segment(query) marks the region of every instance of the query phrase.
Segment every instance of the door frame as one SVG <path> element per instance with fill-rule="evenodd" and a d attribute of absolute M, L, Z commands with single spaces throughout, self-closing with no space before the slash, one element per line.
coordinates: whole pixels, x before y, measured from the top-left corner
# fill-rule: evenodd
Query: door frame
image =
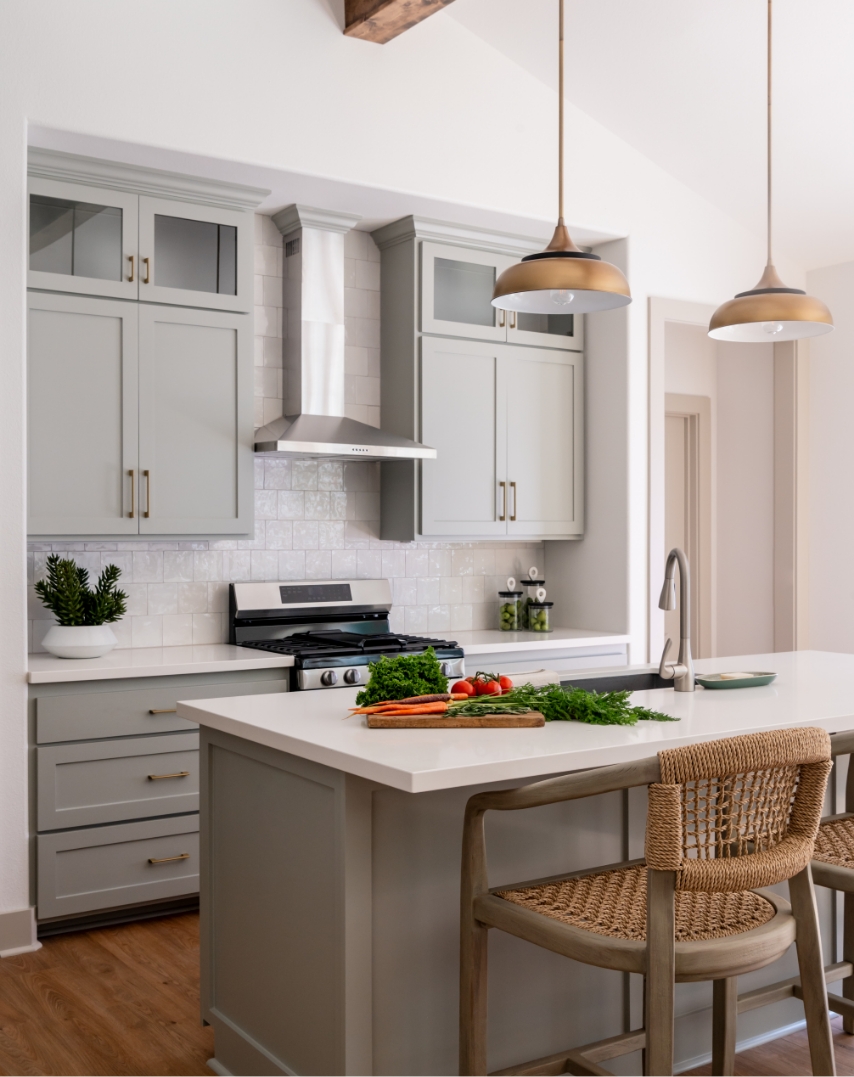
<path fill-rule="evenodd" d="M 713 570 L 713 541 L 714 529 L 712 487 L 711 399 L 705 396 L 667 393 L 665 397 L 665 417 L 677 417 L 687 420 L 688 453 L 689 458 L 687 490 L 688 495 L 689 533 L 686 552 L 695 584 L 696 608 L 696 639 L 692 640 L 694 657 L 713 657 L 715 653 Z"/>

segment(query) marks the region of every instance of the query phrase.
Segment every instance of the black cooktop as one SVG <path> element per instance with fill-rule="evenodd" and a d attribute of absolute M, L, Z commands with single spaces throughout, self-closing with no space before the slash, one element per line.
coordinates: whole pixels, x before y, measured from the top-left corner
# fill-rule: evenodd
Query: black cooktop
<path fill-rule="evenodd" d="M 296 633 L 280 639 L 242 641 L 240 645 L 294 656 L 301 660 L 346 658 L 355 659 L 393 653 L 419 653 L 431 646 L 444 657 L 457 657 L 463 655 L 456 642 L 419 636 L 390 633 L 361 634 L 337 630 Z M 459 655 L 449 655 L 447 651 L 458 650 Z"/>

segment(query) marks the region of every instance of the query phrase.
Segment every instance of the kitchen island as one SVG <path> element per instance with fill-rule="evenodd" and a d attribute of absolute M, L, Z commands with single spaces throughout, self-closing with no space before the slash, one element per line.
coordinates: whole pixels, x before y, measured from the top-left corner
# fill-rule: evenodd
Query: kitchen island
<path fill-rule="evenodd" d="M 680 721 L 611 728 L 554 722 L 541 729 L 467 730 L 367 730 L 361 717 L 346 717 L 355 689 L 179 703 L 179 714 L 202 725 L 202 1016 L 215 1026 L 217 1073 L 302 1073 L 451 1074 L 457 1072 L 457 1009 L 459 868 L 462 815 L 467 798 L 483 788 L 508 787 L 558 773 L 644 758 L 666 747 L 773 728 L 818 724 L 832 733 L 854 728 L 854 657 L 813 651 L 697 661 L 698 671 L 771 670 L 779 675 L 769 687 L 679 694 L 667 689 L 635 693 L 632 701 L 677 717 Z M 639 978 L 580 965 L 495 931 L 490 938 L 490 1070 L 620 1032 L 641 1024 Z M 619 861 L 643 849 L 644 789 L 524 812 L 491 814 L 486 825 L 493 885 Z M 710 984 L 687 984 L 677 991 L 677 1066 L 701 1061 L 710 1048 Z M 789 1000 L 744 1015 L 738 1026 L 741 1043 L 786 1030 L 803 1017 L 800 1002 Z M 791 954 L 782 962 L 741 979 L 740 990 L 794 974 Z M 827 962 L 836 946 L 833 895 L 823 890 L 820 899 Z M 638 1072 L 639 1058 L 619 1059 L 616 1072 Z"/>

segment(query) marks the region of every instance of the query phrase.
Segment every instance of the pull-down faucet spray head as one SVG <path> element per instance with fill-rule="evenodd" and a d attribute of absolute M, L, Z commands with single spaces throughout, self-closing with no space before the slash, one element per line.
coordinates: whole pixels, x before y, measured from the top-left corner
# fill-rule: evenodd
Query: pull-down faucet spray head
<path fill-rule="evenodd" d="M 676 588 L 674 575 L 670 574 L 665 576 L 659 600 L 659 608 L 668 611 L 675 610 L 677 605 L 676 596 Z"/>

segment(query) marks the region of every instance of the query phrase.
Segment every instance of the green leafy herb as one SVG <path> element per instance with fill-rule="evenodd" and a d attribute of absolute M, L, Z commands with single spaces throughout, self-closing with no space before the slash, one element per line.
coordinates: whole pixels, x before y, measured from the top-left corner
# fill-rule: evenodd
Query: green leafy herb
<path fill-rule="evenodd" d="M 401 655 L 390 658 L 383 655 L 370 665 L 371 675 L 366 687 L 358 693 L 356 700 L 357 706 L 369 706 L 379 702 L 397 700 L 415 696 L 448 692 L 448 679 L 443 674 L 432 646 L 421 655 Z"/>
<path fill-rule="evenodd" d="M 61 626 L 91 626 L 114 622 L 120 619 L 126 612 L 126 594 L 116 588 L 121 569 L 111 564 L 106 566 L 99 577 L 94 591 L 90 590 L 88 582 L 88 571 L 80 567 L 71 559 L 61 559 L 56 555 L 49 555 L 46 562 L 47 577 L 37 582 L 34 589 L 46 608 L 53 612 Z"/>
<path fill-rule="evenodd" d="M 518 686 L 500 696 L 480 697 L 451 705 L 449 715 L 478 715 L 494 713 L 518 714 L 533 710 L 541 711 L 547 721 L 574 721 L 604 725 L 635 725 L 638 720 L 677 721 L 674 717 L 637 706 L 630 706 L 628 702 L 630 693 L 626 691 L 598 693 L 578 688 L 564 688 L 558 685 L 534 686 L 528 684 Z"/>

